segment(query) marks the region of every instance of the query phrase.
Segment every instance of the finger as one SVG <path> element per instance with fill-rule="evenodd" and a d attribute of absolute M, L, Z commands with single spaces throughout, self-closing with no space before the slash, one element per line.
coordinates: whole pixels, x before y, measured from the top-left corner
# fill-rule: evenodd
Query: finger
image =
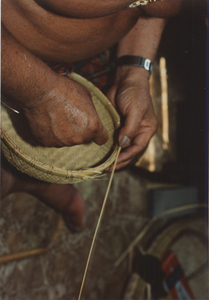
<path fill-rule="evenodd" d="M 131 159 L 120 163 L 117 163 L 115 170 L 119 170 L 119 169 L 123 168 L 129 164 L 132 160 Z"/>
<path fill-rule="evenodd" d="M 138 150 L 142 148 L 137 146 L 139 145 L 133 145 L 127 148 L 126 149 L 122 154 L 121 152 L 121 155 L 118 160 L 118 164 L 119 163 L 132 159 L 134 159 L 136 155 L 137 155 L 142 151 Z"/>
<path fill-rule="evenodd" d="M 117 86 L 115 85 L 111 87 L 106 94 L 106 96 L 110 101 L 113 105 L 114 107 L 115 105 L 115 97 L 117 90 Z"/>
<path fill-rule="evenodd" d="M 123 150 L 124 151 L 120 153 L 117 163 L 118 169 L 124 167 L 138 155 L 142 155 L 147 147 L 147 146 L 152 135 L 153 134 L 145 132 L 140 134 L 133 140 L 133 145 Z M 108 173 L 109 172 L 112 170 L 112 166 L 107 169 Z"/>
<path fill-rule="evenodd" d="M 122 163 L 121 162 L 134 159 L 136 155 L 142 154 L 146 148 L 152 136 L 153 135 L 149 132 L 143 132 L 145 133 L 141 133 L 132 141 L 132 145 L 124 150 L 120 155 L 118 159 L 118 163 Z"/>
<path fill-rule="evenodd" d="M 107 131 L 104 126 L 103 126 L 101 122 L 100 121 L 99 129 L 98 129 L 96 134 L 94 136 L 93 140 L 96 144 L 101 145 L 105 144 L 108 140 L 108 135 Z"/>
<path fill-rule="evenodd" d="M 118 170 L 124 167 L 130 163 L 132 161 L 130 160 L 126 160 L 128 161 L 124 161 L 120 163 L 117 163 L 115 170 Z M 112 165 L 105 171 L 112 172 L 113 168 L 113 165 Z"/>
<path fill-rule="evenodd" d="M 52 147 L 59 148 L 67 145 L 63 142 L 62 142 L 59 140 L 53 138 L 45 137 L 36 137 L 37 142 L 38 140 L 39 145 L 47 147 Z"/>
<path fill-rule="evenodd" d="M 119 144 L 122 148 L 130 146 L 131 140 L 136 136 L 138 132 L 140 127 L 141 117 L 138 111 L 135 110 L 135 111 L 132 110 L 126 115 L 125 124 L 121 129 L 119 135 Z"/>

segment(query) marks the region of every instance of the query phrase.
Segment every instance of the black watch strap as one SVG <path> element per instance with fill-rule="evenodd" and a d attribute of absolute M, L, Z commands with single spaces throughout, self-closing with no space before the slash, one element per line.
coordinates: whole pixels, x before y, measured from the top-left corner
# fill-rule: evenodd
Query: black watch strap
<path fill-rule="evenodd" d="M 117 68 L 118 66 L 129 65 L 139 67 L 141 67 L 150 72 L 151 74 L 153 65 L 151 61 L 151 60 L 145 58 L 140 56 L 124 55 L 126 56 L 119 57 L 117 60 Z"/>

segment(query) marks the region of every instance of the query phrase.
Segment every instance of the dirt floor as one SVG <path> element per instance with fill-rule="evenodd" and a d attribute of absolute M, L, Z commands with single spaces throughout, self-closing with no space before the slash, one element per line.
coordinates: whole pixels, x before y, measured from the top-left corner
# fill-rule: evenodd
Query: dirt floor
<path fill-rule="evenodd" d="M 59 215 L 30 195 L 20 193 L 12 194 L 2 201 L 0 216 L 0 256 L 13 253 L 36 248 L 47 247 L 49 252 L 29 258 L 0 265 L 0 300 L 64 300 L 77 299 L 86 262 L 91 242 L 108 182 L 108 176 L 100 180 L 83 182 L 76 185 L 85 199 L 86 209 L 86 226 L 84 231 L 75 235 L 68 231 Z M 126 170 L 115 174 L 99 234 L 82 295 L 82 299 L 121 299 L 128 273 L 129 262 L 128 257 L 116 268 L 114 264 L 119 257 L 132 241 L 141 231 L 147 221 L 146 213 L 147 181 L 138 175 Z M 189 241 L 189 235 L 183 240 L 179 241 L 176 248 L 180 250 L 180 256 L 184 256 L 181 261 L 185 262 L 185 256 L 190 258 L 188 251 L 201 251 L 192 263 L 188 258 L 186 262 L 187 270 L 189 265 L 191 270 L 204 263 L 205 251 L 204 245 L 197 243 L 193 237 Z M 200 299 L 207 299 L 203 297 L 205 287 L 204 274 L 200 273 L 197 281 L 193 278 L 193 285 Z M 204 218 L 199 223 L 200 231 L 204 231 Z"/>
<path fill-rule="evenodd" d="M 30 195 L 21 193 L 12 194 L 2 201 L 0 220 L 0 255 L 18 252 L 35 248 L 46 247 L 50 250 L 45 254 L 19 261 L 15 261 L 0 266 L 0 299 L 8 300 L 39 299 L 76 299 L 80 286 L 88 253 L 98 217 L 108 181 L 108 176 L 103 179 L 81 183 L 76 185 L 85 199 L 86 209 L 86 227 L 84 231 L 78 234 L 73 234 L 68 231 L 59 215 Z M 104 295 L 106 299 L 116 299 L 120 295 L 127 272 L 127 260 L 118 269 L 114 269 L 114 263 L 119 256 L 143 226 L 144 222 L 146 192 L 144 182 L 124 171 L 115 175 L 95 249 L 94 254 L 83 293 L 87 299 L 103 299 Z"/>

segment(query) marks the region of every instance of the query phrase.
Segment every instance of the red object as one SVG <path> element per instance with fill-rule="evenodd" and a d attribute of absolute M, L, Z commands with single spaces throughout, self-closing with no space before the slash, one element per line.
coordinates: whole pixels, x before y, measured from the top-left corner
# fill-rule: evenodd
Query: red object
<path fill-rule="evenodd" d="M 163 283 L 165 290 L 169 293 L 172 298 L 173 299 L 190 300 L 195 299 L 195 298 L 186 278 L 183 268 L 181 266 L 177 256 L 173 251 L 169 251 L 169 252 L 165 258 L 162 263 L 162 270 L 163 270 L 165 274 Z"/>
<path fill-rule="evenodd" d="M 60 74 L 60 75 L 67 76 L 71 73 L 74 72 L 82 76 L 91 82 L 98 88 L 102 90 L 106 85 L 111 83 L 111 79 L 109 79 L 109 74 L 111 70 L 114 66 L 115 65 L 111 63 L 110 59 L 111 49 L 103 52 L 94 57 L 75 62 L 63 63 L 52 63 L 48 62 L 47 65 L 54 71 Z"/>

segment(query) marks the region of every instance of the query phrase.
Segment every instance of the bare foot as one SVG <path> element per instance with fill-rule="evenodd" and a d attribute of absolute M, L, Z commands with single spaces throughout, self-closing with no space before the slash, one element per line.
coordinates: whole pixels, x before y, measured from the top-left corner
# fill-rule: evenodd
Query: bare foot
<path fill-rule="evenodd" d="M 22 173 L 17 170 L 13 167 L 2 157 L 1 180 L 1 197 L 3 198 L 12 193 L 17 192 L 25 192 L 33 195 L 56 211 L 61 214 L 67 226 L 71 231 L 76 232 L 81 231 L 84 226 L 84 203 L 83 199 L 76 189 L 71 184 L 64 185 L 47 183 L 37 180 Z"/>

